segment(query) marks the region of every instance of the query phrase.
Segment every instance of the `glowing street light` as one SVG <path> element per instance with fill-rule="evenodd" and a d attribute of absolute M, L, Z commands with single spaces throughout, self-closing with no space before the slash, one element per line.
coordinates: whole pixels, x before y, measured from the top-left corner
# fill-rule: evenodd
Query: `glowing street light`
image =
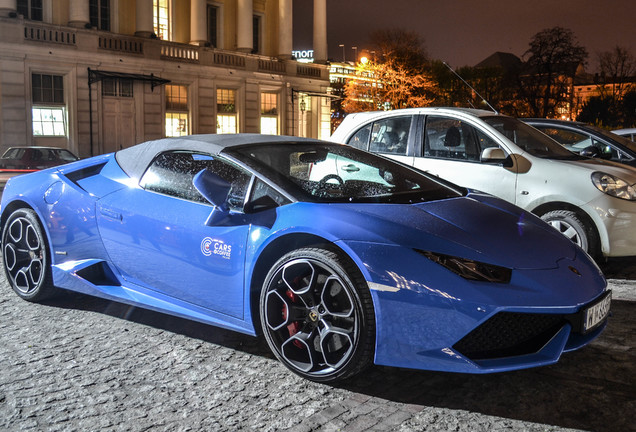
<path fill-rule="evenodd" d="M 343 44 L 339 44 L 339 47 L 342 48 L 343 56 L 343 60 L 342 60 L 344 64 L 346 62 L 345 51 L 345 45 Z"/>

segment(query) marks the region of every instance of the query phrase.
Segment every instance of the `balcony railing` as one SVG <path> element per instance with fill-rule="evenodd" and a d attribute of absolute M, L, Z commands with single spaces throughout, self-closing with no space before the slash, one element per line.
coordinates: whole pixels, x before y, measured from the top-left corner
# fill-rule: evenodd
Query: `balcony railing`
<path fill-rule="evenodd" d="M 150 60 L 168 60 L 177 62 L 194 63 L 201 66 L 222 67 L 248 71 L 270 73 L 293 76 L 328 79 L 329 69 L 323 65 L 302 65 L 290 60 L 281 60 L 276 58 L 233 51 L 223 50 L 207 47 L 154 39 L 144 38 L 89 29 L 60 26 L 25 20 L 6 19 L 0 18 L 0 25 L 4 27 L 2 33 L 10 39 L 5 42 L 18 43 L 32 42 L 71 46 L 79 52 L 84 51 L 91 53 L 103 50 L 115 52 L 119 55 L 140 57 Z"/>
<path fill-rule="evenodd" d="M 280 61 L 274 60 L 270 60 L 258 59 L 258 67 L 259 71 L 264 71 L 278 73 L 283 73 L 286 71 L 286 67 L 285 63 Z"/>
<path fill-rule="evenodd" d="M 67 29 L 63 29 L 56 26 L 34 25 L 30 23 L 24 26 L 24 34 L 25 40 L 29 40 L 59 44 L 72 45 L 76 45 L 76 34 L 74 31 Z"/>
<path fill-rule="evenodd" d="M 189 45 L 173 43 L 162 41 L 161 44 L 161 57 L 165 59 L 175 60 L 180 61 L 195 62 L 199 62 L 199 52 L 197 48 Z"/>
<path fill-rule="evenodd" d="M 132 54 L 143 54 L 143 42 L 138 39 L 112 36 L 100 36 L 98 39 L 98 48 L 104 49 L 127 53 Z"/>

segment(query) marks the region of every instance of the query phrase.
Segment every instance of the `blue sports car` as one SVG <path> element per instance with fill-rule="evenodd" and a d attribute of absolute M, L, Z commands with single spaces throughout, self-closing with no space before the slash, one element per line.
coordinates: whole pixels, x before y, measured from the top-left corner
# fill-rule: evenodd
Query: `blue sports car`
<path fill-rule="evenodd" d="M 310 380 L 326 382 L 350 377 L 371 364 L 444 371 L 479 373 L 505 371 L 555 363 L 563 352 L 579 348 L 598 336 L 606 324 L 611 297 L 602 273 L 586 253 L 537 217 L 493 196 L 465 189 L 388 159 L 347 146 L 308 139 L 254 135 L 202 135 L 146 142 L 120 151 L 13 178 L 5 188 L 1 203 L 2 249 L 7 281 L 24 300 L 39 301 L 65 288 L 254 335 L 263 333 L 273 353 L 287 368 Z"/>

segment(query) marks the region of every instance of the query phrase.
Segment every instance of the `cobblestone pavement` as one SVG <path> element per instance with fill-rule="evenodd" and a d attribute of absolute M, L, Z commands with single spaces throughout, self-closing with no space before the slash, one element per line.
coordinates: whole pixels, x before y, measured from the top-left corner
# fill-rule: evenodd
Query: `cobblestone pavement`
<path fill-rule="evenodd" d="M 558 365 L 495 375 L 466 375 L 375 367 L 362 375 L 337 386 L 310 383 L 292 374 L 273 359 L 263 340 L 208 326 L 99 299 L 72 294 L 43 304 L 30 304 L 14 296 L 2 275 L 0 282 L 0 430 L 19 431 L 99 431 L 278 430 L 303 431 L 562 431 L 566 430 L 621 431 L 635 430 L 636 388 L 636 259 L 608 263 L 604 269 L 616 291 L 610 325 L 599 339 L 579 351 L 565 354 Z"/>

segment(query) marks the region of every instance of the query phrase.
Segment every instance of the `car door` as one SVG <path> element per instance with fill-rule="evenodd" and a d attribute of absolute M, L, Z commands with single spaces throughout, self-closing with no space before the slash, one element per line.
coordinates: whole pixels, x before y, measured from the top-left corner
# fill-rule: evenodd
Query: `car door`
<path fill-rule="evenodd" d="M 475 189 L 492 194 L 513 203 L 516 203 L 516 195 L 517 173 L 515 168 L 506 166 L 506 163 L 482 160 L 482 152 L 488 148 L 499 148 L 508 155 L 508 150 L 501 146 L 485 131 L 466 121 L 446 116 L 429 116 L 421 119 L 425 124 L 421 140 L 419 157 L 415 157 L 414 166 L 464 187 Z"/>
<path fill-rule="evenodd" d="M 397 115 L 379 119 L 367 124 L 358 130 L 348 139 L 347 144 L 352 146 L 358 148 L 387 156 L 409 165 L 413 165 L 412 147 L 416 134 L 417 127 L 414 116 L 410 115 Z"/>
<path fill-rule="evenodd" d="M 236 209 L 241 208 L 251 176 L 241 169 L 219 158 L 187 152 L 172 151 L 162 154 L 153 161 L 140 180 L 139 186 L 126 188 L 109 195 L 97 202 L 97 218 L 102 239 L 112 261 L 127 281 L 143 286 L 158 293 L 238 318 L 243 318 L 244 268 L 246 242 L 249 229 L 249 225 L 205 225 L 214 207 L 197 192 L 192 183 L 193 176 L 206 167 L 231 183 L 229 206 Z"/>

